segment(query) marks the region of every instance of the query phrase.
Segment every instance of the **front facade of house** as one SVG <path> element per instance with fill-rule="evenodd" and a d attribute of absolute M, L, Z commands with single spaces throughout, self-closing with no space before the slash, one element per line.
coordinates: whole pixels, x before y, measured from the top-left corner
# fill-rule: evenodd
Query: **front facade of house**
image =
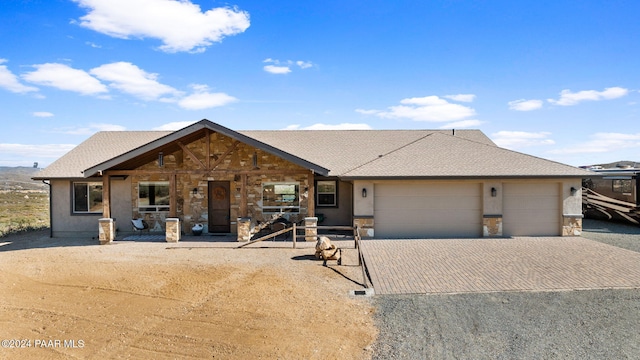
<path fill-rule="evenodd" d="M 43 171 L 36 179 L 48 180 L 51 187 L 51 232 L 53 237 L 97 236 L 99 219 L 114 219 L 118 233 L 132 232 L 131 219 L 145 218 L 151 231 L 163 232 L 168 218 L 178 219 L 187 233 L 194 224 L 204 224 L 204 233 L 237 234 L 239 218 L 248 218 L 255 224 L 266 221 L 276 214 L 296 223 L 307 217 L 318 217 L 321 225 L 360 225 L 364 235 L 380 238 L 426 238 L 536 235 L 579 235 L 581 228 L 581 182 L 583 170 L 499 148 L 478 131 L 447 133 L 440 131 L 350 131 L 326 132 L 304 131 L 237 132 L 205 120 L 174 132 L 106 132 L 96 134 Z"/>

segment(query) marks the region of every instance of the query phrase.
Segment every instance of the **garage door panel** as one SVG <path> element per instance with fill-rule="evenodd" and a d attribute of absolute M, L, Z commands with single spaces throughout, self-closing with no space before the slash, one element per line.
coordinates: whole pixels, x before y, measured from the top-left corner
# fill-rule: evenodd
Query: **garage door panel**
<path fill-rule="evenodd" d="M 459 197 L 448 198 L 440 196 L 427 198 L 423 197 L 387 197 L 389 196 L 380 197 L 376 196 L 375 201 L 384 203 L 384 208 L 387 209 L 399 209 L 397 210 L 408 209 L 415 210 L 424 209 L 427 204 L 431 210 L 440 209 L 445 210 L 449 209 L 453 210 L 464 209 L 479 209 L 481 206 L 481 201 L 480 197 L 463 198 Z"/>
<path fill-rule="evenodd" d="M 413 183 L 409 184 L 393 183 L 375 185 L 374 213 L 376 237 L 402 238 L 407 237 L 411 238 L 462 237 L 477 237 L 481 235 L 482 227 L 482 208 L 481 189 L 479 184 L 467 183 Z"/>
<path fill-rule="evenodd" d="M 445 184 L 427 187 L 419 183 L 411 183 L 407 184 L 382 185 L 377 184 L 375 190 L 377 196 L 390 196 L 394 197 L 401 196 L 414 197 L 418 196 L 435 197 L 441 196 L 445 197 L 456 196 L 456 195 L 465 197 L 468 196 L 478 196 L 477 186 L 469 187 L 468 184 Z"/>
<path fill-rule="evenodd" d="M 506 183 L 503 188 L 504 193 L 503 198 L 503 234 L 507 236 L 556 236 L 561 234 L 560 186 L 556 183 L 525 183 L 521 184 L 513 183 Z"/>
<path fill-rule="evenodd" d="M 477 210 L 450 210 L 432 211 L 421 214 L 416 214 L 412 211 L 406 210 L 398 210 L 391 211 L 386 210 L 376 212 L 376 224 L 395 223 L 401 223 L 410 224 L 418 221 L 425 224 L 435 224 L 452 222 L 452 219 L 456 219 L 456 226 L 464 226 L 469 223 L 481 224 L 481 218 L 478 214 Z"/>
<path fill-rule="evenodd" d="M 557 196 L 530 196 L 519 194 L 517 196 L 509 197 L 505 198 L 505 207 L 512 209 L 536 210 L 541 209 L 550 209 L 557 210 L 559 207 L 558 199 Z"/>

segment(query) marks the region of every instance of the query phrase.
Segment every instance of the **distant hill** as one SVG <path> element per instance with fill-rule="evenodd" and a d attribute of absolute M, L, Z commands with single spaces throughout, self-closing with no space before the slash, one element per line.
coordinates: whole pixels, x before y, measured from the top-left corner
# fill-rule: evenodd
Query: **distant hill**
<path fill-rule="evenodd" d="M 43 169 L 38 168 L 28 167 L 6 167 L 0 166 L 0 190 L 47 190 L 48 186 L 40 181 L 35 181 L 30 179 Z"/>
<path fill-rule="evenodd" d="M 632 161 L 616 161 L 616 162 L 601 164 L 597 164 L 589 165 L 595 167 L 600 167 L 604 169 L 626 168 L 640 168 L 640 162 Z"/>

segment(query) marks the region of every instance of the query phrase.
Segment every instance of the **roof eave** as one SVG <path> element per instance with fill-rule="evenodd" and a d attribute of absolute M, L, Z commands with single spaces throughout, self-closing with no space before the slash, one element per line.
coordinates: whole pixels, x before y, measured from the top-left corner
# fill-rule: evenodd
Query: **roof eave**
<path fill-rule="evenodd" d="M 489 175 L 472 175 L 466 176 L 462 175 L 452 176 L 445 175 L 439 176 L 339 176 L 340 179 L 345 180 L 421 180 L 469 180 L 492 179 L 551 179 L 574 178 L 582 179 L 589 175 L 586 175 Z"/>

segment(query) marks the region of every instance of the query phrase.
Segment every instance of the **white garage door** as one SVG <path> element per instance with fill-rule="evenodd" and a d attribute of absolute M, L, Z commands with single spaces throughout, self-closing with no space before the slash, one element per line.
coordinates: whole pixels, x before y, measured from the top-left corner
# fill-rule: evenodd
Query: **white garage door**
<path fill-rule="evenodd" d="M 551 236 L 561 235 L 561 212 L 560 185 L 556 183 L 528 183 L 526 184 L 506 183 L 503 188 L 503 235 L 508 236 Z"/>
<path fill-rule="evenodd" d="M 481 185 L 470 183 L 450 183 L 417 182 L 413 183 L 385 183 L 375 184 L 374 211 L 375 238 L 428 238 L 451 237 L 480 237 L 482 233 L 482 216 Z"/>

